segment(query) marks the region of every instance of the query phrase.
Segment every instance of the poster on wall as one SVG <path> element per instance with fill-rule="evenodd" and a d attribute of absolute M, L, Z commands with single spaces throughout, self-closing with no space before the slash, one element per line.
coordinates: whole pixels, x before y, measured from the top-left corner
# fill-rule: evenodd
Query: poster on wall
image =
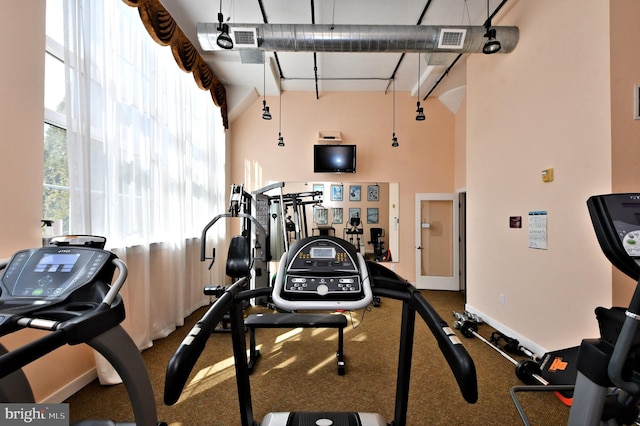
<path fill-rule="evenodd" d="M 547 211 L 530 211 L 528 215 L 528 230 L 529 248 L 547 250 Z"/>

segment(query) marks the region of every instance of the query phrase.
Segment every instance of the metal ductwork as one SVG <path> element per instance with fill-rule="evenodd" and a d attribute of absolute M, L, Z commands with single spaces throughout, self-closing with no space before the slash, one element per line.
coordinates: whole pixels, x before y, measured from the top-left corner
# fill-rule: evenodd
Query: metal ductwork
<path fill-rule="evenodd" d="M 464 53 L 482 53 L 482 49 L 487 40 L 485 36 L 487 29 L 483 26 L 434 26 L 412 25 L 329 25 L 307 24 L 229 24 L 229 33 L 235 41 L 233 49 L 251 48 L 265 51 L 288 52 L 441 52 Z M 202 49 L 206 51 L 221 50 L 216 44 L 218 32 L 216 23 L 197 23 L 197 34 Z M 500 41 L 502 47 L 499 53 L 509 53 L 516 47 L 519 37 L 519 28 L 512 26 L 494 26 L 496 33 L 496 39 Z"/>

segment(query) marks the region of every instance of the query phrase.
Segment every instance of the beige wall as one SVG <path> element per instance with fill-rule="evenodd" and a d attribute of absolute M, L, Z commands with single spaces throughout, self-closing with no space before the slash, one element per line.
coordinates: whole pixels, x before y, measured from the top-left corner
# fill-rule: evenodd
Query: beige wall
<path fill-rule="evenodd" d="M 466 140 L 467 136 L 466 131 L 466 122 L 467 118 L 466 105 L 466 97 L 461 104 L 455 118 L 455 164 L 454 171 L 455 175 L 454 184 L 456 191 L 466 190 Z"/>
<path fill-rule="evenodd" d="M 45 1 L 3 0 L 0 4 L 0 14 L 3 18 L 3 23 L 0 27 L 0 57 L 2 61 L 0 68 L 0 166 L 0 195 L 2 199 L 0 215 L 0 258 L 10 257 L 16 250 L 41 245 L 40 223 L 42 207 L 43 137 L 44 108 L 43 104 L 45 29 Z M 61 386 L 92 369 L 93 359 L 91 351 L 83 347 L 67 348 L 60 349 L 40 360 L 27 366 L 26 373 L 32 383 L 36 400 L 41 401 L 60 390 Z M 5 346 L 12 348 L 23 344 L 37 336 L 41 336 L 43 332 L 25 331 L 0 339 Z M 18 43 L 15 34 L 20 34 Z"/>
<path fill-rule="evenodd" d="M 415 280 L 415 265 L 414 194 L 420 192 L 453 192 L 454 130 L 454 115 L 436 99 L 430 99 L 423 104 L 428 119 L 424 122 L 415 121 L 415 99 L 405 92 L 396 92 L 396 131 L 400 144 L 398 148 L 391 148 L 392 126 L 392 93 L 321 93 L 318 100 L 313 92 L 284 92 L 282 96 L 283 113 L 282 120 L 282 131 L 286 146 L 282 148 L 277 146 L 279 105 L 278 97 L 266 98 L 274 117 L 270 122 L 261 119 L 262 99 L 258 100 L 231 124 L 231 182 L 246 184 L 251 190 L 259 188 L 270 181 L 304 181 L 379 182 L 399 182 L 400 246 L 396 271 L 410 281 Z M 357 174 L 313 174 L 313 147 L 320 131 L 340 131 L 343 143 L 357 144 Z"/>
<path fill-rule="evenodd" d="M 640 192 L 640 170 L 637 166 L 636 158 L 640 158 L 640 120 L 633 120 L 634 85 L 640 84 L 640 46 L 637 42 L 640 38 L 640 27 L 637 22 L 640 12 L 640 2 L 632 0 L 618 0 L 610 2 L 611 14 L 611 107 L 612 133 L 612 162 L 613 166 L 612 183 L 613 192 Z M 613 275 L 613 304 L 622 306 L 628 303 L 637 283 L 614 268 Z"/>
<path fill-rule="evenodd" d="M 598 246 L 585 204 L 590 195 L 609 192 L 611 188 L 611 139 L 609 45 L 609 4 L 598 0 L 540 0 L 516 2 L 499 24 L 519 26 L 520 40 L 513 54 L 492 57 L 476 55 L 467 60 L 467 131 L 468 305 L 507 331 L 526 337 L 532 347 L 551 350 L 578 344 L 584 336 L 598 336 L 593 310 L 597 306 L 611 306 L 611 266 Z M 548 250 L 528 249 L 527 214 L 533 210 L 548 210 Z M 541 169 L 555 168 L 555 182 L 542 183 Z M 508 229 L 509 216 L 523 216 L 523 229 Z M 501 294 L 505 295 L 505 304 L 498 302 Z"/>

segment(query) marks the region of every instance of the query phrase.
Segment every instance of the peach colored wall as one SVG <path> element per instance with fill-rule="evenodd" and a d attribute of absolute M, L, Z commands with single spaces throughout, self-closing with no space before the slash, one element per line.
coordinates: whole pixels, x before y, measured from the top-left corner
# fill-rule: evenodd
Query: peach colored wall
<path fill-rule="evenodd" d="M 0 4 L 0 14 L 3 18 L 3 23 L 0 27 L 0 39 L 5 40 L 0 46 L 0 56 L 3 61 L 0 70 L 0 189 L 2 204 L 0 214 L 0 258 L 10 257 L 16 250 L 41 245 L 41 232 L 43 149 L 44 91 L 45 1 L 3 0 Z M 82 347 L 67 348 L 57 350 L 43 359 L 27 366 L 26 373 L 32 383 L 36 399 L 40 402 L 80 375 L 91 369 L 93 364 L 92 352 Z M 24 344 L 43 332 L 25 331 L 1 338 L 2 344 L 11 348 Z M 19 43 L 8 40 L 16 40 L 16 34 L 20 34 Z"/>
<path fill-rule="evenodd" d="M 455 166 L 454 170 L 455 176 L 454 182 L 456 191 L 460 191 L 466 189 L 466 168 L 466 125 L 467 115 L 466 110 L 467 106 L 466 97 L 461 104 L 455 118 Z"/>
<path fill-rule="evenodd" d="M 579 344 L 582 338 L 598 336 L 597 325 L 593 312 L 596 306 L 611 306 L 611 269 L 597 243 L 585 204 L 590 195 L 609 192 L 611 188 L 611 137 L 609 47 L 609 3 L 596 0 L 540 0 L 535 2 L 517 1 L 498 25 L 517 25 L 520 30 L 519 44 L 511 54 L 489 56 L 475 55 L 467 60 L 467 132 L 468 306 L 508 333 L 524 337 L 521 341 L 535 349 L 546 351 Z M 528 249 L 527 214 L 534 210 L 547 210 L 548 250 Z M 542 183 L 541 169 L 555 168 L 555 182 Z M 509 229 L 509 215 L 523 217 L 522 229 Z M 505 304 L 500 303 L 500 294 L 505 295 Z"/>
<path fill-rule="evenodd" d="M 634 85 L 640 84 L 640 47 L 637 42 L 640 37 L 640 27 L 637 22 L 640 12 L 640 3 L 633 0 L 618 0 L 610 2 L 611 12 L 611 81 L 612 159 L 613 170 L 612 179 L 612 192 L 640 192 L 640 171 L 637 166 L 636 159 L 640 157 L 640 120 L 633 120 Z M 627 306 L 637 283 L 614 268 L 613 275 L 613 305 Z"/>
<path fill-rule="evenodd" d="M 415 265 L 414 194 L 418 192 L 453 192 L 454 126 L 454 115 L 436 99 L 428 99 L 424 104 L 427 121 L 415 122 L 415 99 L 405 92 L 396 92 L 396 131 L 400 144 L 398 148 L 391 148 L 392 126 L 392 95 L 381 93 L 321 93 L 318 100 L 313 92 L 283 92 L 282 132 L 286 147 L 277 147 L 279 103 L 278 97 L 268 97 L 267 101 L 275 119 L 267 121 L 261 119 L 262 99 L 258 100 L 231 124 L 231 182 L 244 182 L 251 191 L 273 181 L 313 182 L 318 181 L 366 182 L 399 182 L 400 246 L 396 271 L 410 281 L 415 280 Z M 357 174 L 313 174 L 313 147 L 320 131 L 341 131 L 343 143 L 357 144 Z"/>

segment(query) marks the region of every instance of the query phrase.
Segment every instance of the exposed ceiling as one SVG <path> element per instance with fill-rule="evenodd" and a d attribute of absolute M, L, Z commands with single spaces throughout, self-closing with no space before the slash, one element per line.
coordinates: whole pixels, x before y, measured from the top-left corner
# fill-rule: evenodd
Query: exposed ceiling
<path fill-rule="evenodd" d="M 215 38 L 220 8 L 226 23 L 232 27 L 244 24 L 312 24 L 344 28 L 348 25 L 381 26 L 420 26 L 437 28 L 442 26 L 465 27 L 483 27 L 490 12 L 491 16 L 505 4 L 506 0 L 160 0 L 227 90 L 231 113 L 248 98 L 252 102 L 259 96 L 277 96 L 281 85 L 283 91 L 309 91 L 311 96 L 321 97 L 323 92 L 336 91 L 391 91 L 391 79 L 395 80 L 395 91 L 408 91 L 423 98 L 428 92 L 433 96 L 440 96 L 445 93 L 463 96 L 465 80 L 466 56 L 477 53 L 440 52 L 436 53 L 409 51 L 360 51 L 356 52 L 263 50 L 241 53 L 240 49 L 205 51 L 199 42 L 196 28 L 198 23 L 213 24 L 212 38 Z M 476 44 L 485 40 L 483 28 L 468 28 L 473 31 Z M 517 43 L 517 28 L 516 35 L 513 46 Z M 496 39 L 500 40 L 500 30 Z M 493 26 L 497 24 L 494 17 Z"/>

